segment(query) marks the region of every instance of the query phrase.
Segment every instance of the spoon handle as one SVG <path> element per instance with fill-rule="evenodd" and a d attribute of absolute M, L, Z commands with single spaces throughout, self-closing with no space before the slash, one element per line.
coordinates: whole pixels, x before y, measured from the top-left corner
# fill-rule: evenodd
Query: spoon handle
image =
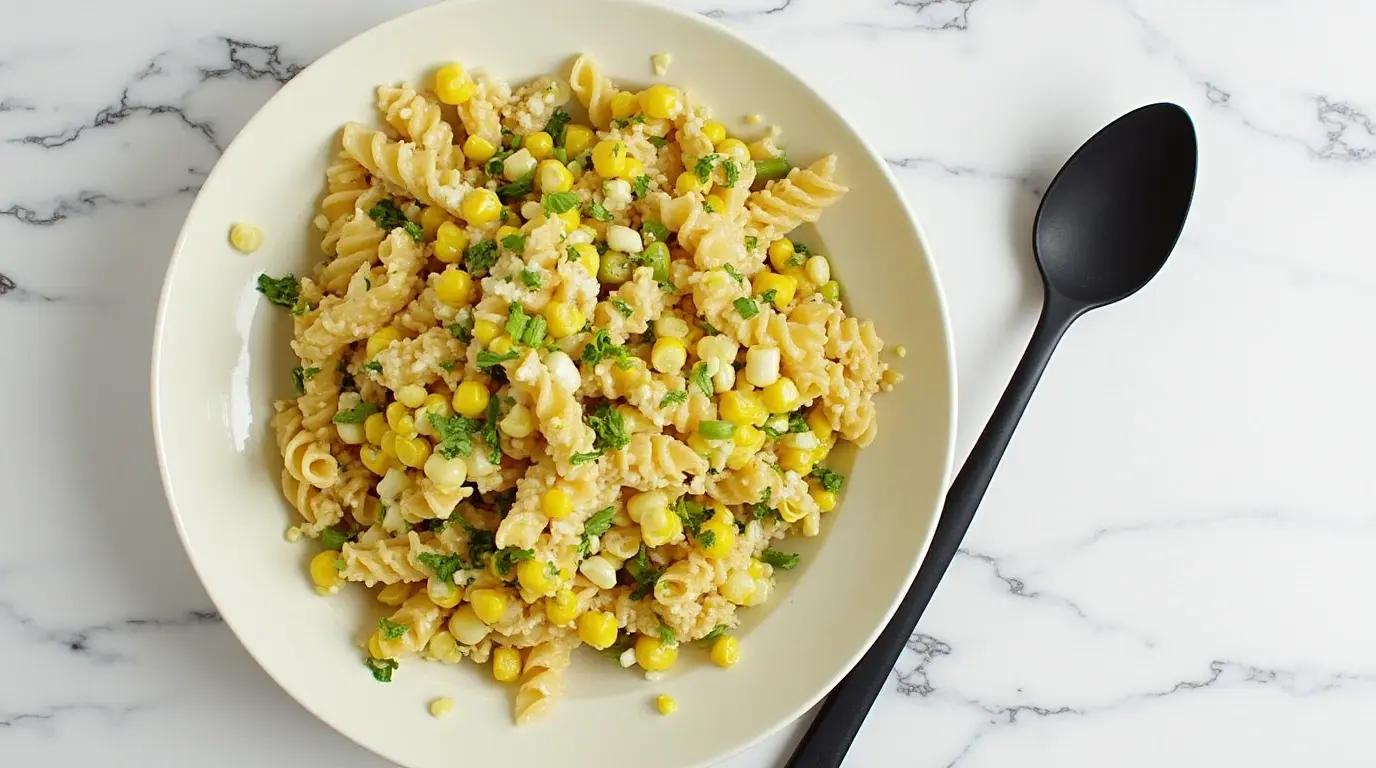
<path fill-rule="evenodd" d="M 930 546 L 912 586 L 886 628 L 851 672 L 832 690 L 787 763 L 787 768 L 835 768 L 841 765 L 848 750 L 954 556 L 1051 355 L 1069 325 L 1086 308 L 1048 291 L 1041 316 L 1026 350 L 996 408 L 947 493 L 945 504 Z"/>

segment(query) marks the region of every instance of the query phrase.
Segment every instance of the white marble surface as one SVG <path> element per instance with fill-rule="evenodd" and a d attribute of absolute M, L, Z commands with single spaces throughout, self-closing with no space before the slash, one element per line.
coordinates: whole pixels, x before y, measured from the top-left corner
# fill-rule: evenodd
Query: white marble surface
<path fill-rule="evenodd" d="M 1074 328 L 1054 359 L 958 558 L 852 752 L 853 766 L 1371 766 L 1376 706 L 1376 619 L 1365 582 L 1376 546 L 1372 329 L 1376 327 L 1376 233 L 1369 207 L 1376 191 L 1376 56 L 1367 39 L 1376 7 L 1357 0 L 679 0 L 759 42 L 833 99 L 891 160 L 934 245 L 954 316 L 961 384 L 960 453 L 968 449 L 1026 341 L 1040 301 L 1027 235 L 1040 190 L 1077 143 L 1124 110 L 1153 100 L 1172 99 L 1192 112 L 1202 139 L 1199 191 L 1183 243 L 1155 284 L 1129 302 L 1091 315 Z M 337 43 L 418 2 L 346 0 L 204 2 L 52 0 L 6 6 L 0 44 L 0 393 L 8 404 L 0 460 L 6 534 L 0 540 L 0 765 L 379 766 L 380 761 L 319 723 L 270 683 L 219 620 L 180 550 L 157 479 L 147 414 L 147 363 L 156 296 L 171 244 L 197 186 L 230 138 L 285 79 Z M 734 768 L 778 765 L 796 729 L 729 763 Z"/>

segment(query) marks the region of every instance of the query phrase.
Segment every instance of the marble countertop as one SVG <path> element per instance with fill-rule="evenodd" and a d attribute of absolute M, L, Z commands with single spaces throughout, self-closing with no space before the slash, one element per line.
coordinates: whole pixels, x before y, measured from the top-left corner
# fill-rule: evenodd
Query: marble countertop
<path fill-rule="evenodd" d="M 1368 450 L 1376 421 L 1370 329 L 1376 328 L 1376 234 L 1368 206 L 1376 189 L 1376 56 L 1367 39 L 1376 7 L 1358 0 L 1152 0 L 676 0 L 739 30 L 795 69 L 847 114 L 889 159 L 931 239 L 948 295 L 958 346 L 961 456 L 975 438 L 1028 339 L 1041 300 L 1027 232 L 1048 178 L 1082 140 L 1123 111 L 1154 100 L 1175 100 L 1194 115 L 1201 142 L 1200 182 L 1190 223 L 1170 264 L 1143 294 L 1079 322 L 1060 347 L 958 557 L 851 753 L 854 766 L 1369 766 L 1376 711 L 1376 622 L 1364 579 L 1376 547 L 1376 477 Z M 344 0 L 205 2 L 52 0 L 9 7 L 0 38 L 0 393 L 9 405 L 0 462 L 6 535 L 0 538 L 0 764 L 19 765 L 379 766 L 382 762 L 317 721 L 263 675 L 221 622 L 182 554 L 156 474 L 147 406 L 149 339 L 165 260 L 197 188 L 229 139 L 281 84 L 335 44 L 420 2 Z M 800 732 L 796 727 L 727 764 L 733 768 L 775 766 Z"/>

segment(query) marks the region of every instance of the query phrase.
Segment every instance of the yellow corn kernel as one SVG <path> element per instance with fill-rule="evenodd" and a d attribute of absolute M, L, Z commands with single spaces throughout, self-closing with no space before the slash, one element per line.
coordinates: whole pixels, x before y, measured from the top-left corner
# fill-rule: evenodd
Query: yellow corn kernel
<path fill-rule="evenodd" d="M 459 384 L 452 398 L 452 406 L 457 413 L 471 419 L 475 419 L 483 416 L 490 400 L 490 392 L 482 383 L 474 380 L 467 380 Z"/>
<path fill-rule="evenodd" d="M 814 485 L 810 487 L 809 492 L 813 500 L 817 505 L 820 511 L 824 513 L 833 511 L 837 505 L 837 496 L 835 492 L 829 491 Z"/>
<path fill-rule="evenodd" d="M 789 261 L 795 257 L 795 248 L 793 242 L 785 238 L 771 242 L 768 248 L 768 255 L 771 264 L 776 271 L 782 272 L 790 267 Z"/>
<path fill-rule="evenodd" d="M 540 131 L 527 135 L 522 144 L 536 160 L 542 160 L 550 156 L 553 149 L 553 140 L 550 134 L 544 131 Z"/>
<path fill-rule="evenodd" d="M 647 671 L 665 671 L 672 667 L 677 660 L 678 652 L 678 644 L 666 645 L 659 638 L 646 635 L 640 635 L 635 642 L 634 653 L 638 664 Z"/>
<path fill-rule="evenodd" d="M 738 426 L 762 424 L 768 416 L 768 412 L 760 396 L 752 391 L 731 390 L 721 394 L 719 402 L 719 411 L 723 419 Z"/>
<path fill-rule="evenodd" d="M 605 178 L 619 178 L 624 172 L 628 155 L 624 143 L 613 140 L 602 140 L 592 149 L 592 156 L 594 167 L 597 173 Z"/>
<path fill-rule="evenodd" d="M 398 436 L 395 446 L 398 460 L 408 467 L 413 468 L 419 468 L 423 466 L 431 454 L 431 443 L 426 439 L 420 436 L 407 438 Z"/>
<path fill-rule="evenodd" d="M 555 216 L 562 222 L 562 226 L 565 233 L 570 233 L 578 229 L 581 225 L 582 221 L 579 210 L 575 207 Z"/>
<path fill-rule="evenodd" d="M 711 442 L 699 432 L 695 431 L 685 439 L 685 443 L 696 453 L 703 456 L 708 456 L 714 453 L 715 450 Z"/>
<path fill-rule="evenodd" d="M 790 447 L 783 447 L 778 452 L 779 465 L 784 469 L 796 472 L 800 475 L 806 475 L 812 471 L 814 464 L 812 457 L 812 451 L 808 450 Z"/>
<path fill-rule="evenodd" d="M 343 556 L 338 550 L 324 550 L 313 557 L 310 561 L 308 570 L 312 581 L 319 592 L 326 593 L 337 590 L 341 579 L 337 564 Z"/>
<path fill-rule="evenodd" d="M 687 360 L 687 351 L 684 343 L 680 338 L 666 337 L 661 337 L 656 339 L 651 352 L 651 363 L 657 371 L 668 374 L 681 372 Z"/>
<path fill-rule="evenodd" d="M 485 163 L 495 155 L 497 148 L 493 143 L 482 137 L 471 133 L 463 143 L 463 154 L 470 160 L 476 163 Z"/>
<path fill-rule="evenodd" d="M 642 162 L 634 157 L 628 156 L 625 161 L 623 169 L 619 175 L 620 178 L 633 182 L 636 178 L 644 174 L 644 166 Z"/>
<path fill-rule="evenodd" d="M 633 522 L 639 523 L 646 513 L 652 512 L 662 509 L 667 509 L 669 501 L 665 493 L 661 491 L 647 491 L 632 495 L 627 501 L 626 507 L 628 515 Z"/>
<path fill-rule="evenodd" d="M 536 595 L 551 595 L 557 588 L 559 583 L 557 573 L 552 573 L 547 562 L 536 559 L 530 559 L 519 562 L 516 569 L 518 582 L 522 588 Z"/>
<path fill-rule="evenodd" d="M 488 350 L 497 355 L 507 355 L 513 348 L 514 344 L 512 339 L 508 336 L 502 335 L 492 341 L 488 346 Z"/>
<path fill-rule="evenodd" d="M 411 596 L 412 590 L 412 585 L 404 582 L 399 582 L 393 584 L 384 586 L 378 594 L 377 599 L 382 604 L 396 607 L 401 605 Z"/>
<path fill-rule="evenodd" d="M 702 133 L 714 146 L 720 144 L 726 137 L 726 129 L 724 125 L 716 121 L 708 121 L 702 125 Z"/>
<path fill-rule="evenodd" d="M 493 238 L 499 243 L 506 238 L 512 235 L 520 234 L 520 229 L 514 226 L 504 225 L 498 228 Z"/>
<path fill-rule="evenodd" d="M 386 652 L 381 645 L 381 640 L 376 631 L 370 635 L 368 642 L 368 652 L 371 657 L 378 660 L 383 660 L 389 658 Z"/>
<path fill-rule="evenodd" d="M 793 300 L 797 291 L 798 281 L 796 277 L 769 272 L 759 272 L 752 281 L 753 293 L 762 294 L 770 290 L 775 291 L 773 306 L 781 311 Z"/>
<path fill-rule="evenodd" d="M 366 344 L 366 356 L 371 359 L 384 350 L 394 342 L 400 339 L 400 332 L 395 328 L 391 326 L 386 326 L 373 333 L 369 338 Z"/>
<path fill-rule="evenodd" d="M 576 597 L 568 588 L 557 590 L 553 597 L 546 600 L 545 604 L 546 618 L 555 626 L 567 626 L 573 623 L 578 617 L 578 602 Z"/>
<path fill-rule="evenodd" d="M 640 517 L 639 523 L 642 539 L 647 546 L 654 547 L 664 545 L 678 538 L 683 532 L 682 522 L 679 516 L 664 505 L 644 512 Z"/>
<path fill-rule="evenodd" d="M 509 600 L 505 593 L 492 589 L 474 589 L 469 596 L 469 600 L 476 615 L 485 623 L 490 625 L 500 620 L 508 610 Z"/>
<path fill-rule="evenodd" d="M 568 125 L 565 132 L 565 146 L 566 156 L 571 160 L 577 158 L 589 149 L 592 145 L 595 135 L 589 127 L 580 125 Z"/>
<path fill-rule="evenodd" d="M 442 608 L 452 608 L 456 606 L 462 601 L 463 591 L 451 581 L 440 581 L 436 579 L 431 579 L 427 582 L 426 589 L 427 595 L 433 603 Z"/>
<path fill-rule="evenodd" d="M 632 359 L 630 367 L 624 369 L 619 365 L 613 365 L 610 370 L 613 381 L 624 390 L 635 385 L 644 370 L 643 363 L 637 359 Z"/>
<path fill-rule="evenodd" d="M 360 460 L 368 470 L 379 476 L 385 475 L 391 464 L 388 456 L 379 448 L 373 445 L 365 445 L 360 448 Z"/>
<path fill-rule="evenodd" d="M 397 434 L 390 429 L 387 429 L 379 442 L 379 446 L 383 453 L 387 456 L 394 459 L 397 457 L 396 450 L 396 446 Z"/>
<path fill-rule="evenodd" d="M 425 388 L 419 385 L 412 384 L 410 385 L 405 385 L 396 390 L 394 394 L 397 401 L 407 408 L 418 408 L 422 406 L 427 395 Z"/>
<path fill-rule="evenodd" d="M 812 451 L 812 458 L 814 463 L 822 463 L 828 456 L 835 444 L 836 440 L 834 435 L 829 435 L 823 438 L 817 448 Z"/>
<path fill-rule="evenodd" d="M 577 264 L 581 266 L 590 276 L 596 278 L 598 269 L 600 266 L 600 255 L 595 246 L 589 243 L 581 243 L 574 246 L 574 249 L 578 256 Z"/>
<path fill-rule="evenodd" d="M 246 223 L 235 223 L 231 228 L 229 238 L 231 245 L 242 253 L 249 254 L 257 250 L 263 242 L 264 234 L 260 228 Z"/>
<path fill-rule="evenodd" d="M 658 428 L 638 410 L 632 406 L 623 403 L 616 406 L 616 410 L 621 413 L 627 432 L 631 434 L 649 432 L 653 433 L 660 432 Z"/>
<path fill-rule="evenodd" d="M 725 202 L 721 197 L 715 194 L 708 194 L 704 201 L 704 206 L 707 211 L 715 213 L 721 212 L 725 210 Z"/>
<path fill-rule="evenodd" d="M 465 196 L 460 206 L 460 210 L 463 216 L 470 224 L 480 226 L 497 220 L 502 209 L 500 201 L 495 192 L 484 188 L 480 188 L 471 191 Z"/>
<path fill-rule="evenodd" d="M 410 437 L 416 435 L 414 419 L 410 410 L 400 402 L 393 402 L 388 405 L 385 412 L 388 425 L 399 436 Z"/>
<path fill-rule="evenodd" d="M 749 459 L 762 448 L 767 438 L 763 431 L 750 424 L 737 426 L 733 439 L 734 446 L 728 463 L 740 463 L 737 459 L 744 461 Z M 739 469 L 740 467 L 733 466 L 732 468 Z"/>
<path fill-rule="evenodd" d="M 507 415 L 497 424 L 501 431 L 511 437 L 516 438 L 523 438 L 531 434 L 534 429 L 534 425 L 529 408 L 523 404 L 517 403 L 510 408 Z"/>
<path fill-rule="evenodd" d="M 638 106 L 637 94 L 624 91 L 614 94 L 610 102 L 611 115 L 615 119 L 625 119 L 631 117 L 635 112 Z"/>
<path fill-rule="evenodd" d="M 729 156 L 740 163 L 747 163 L 751 161 L 751 156 L 749 148 L 745 143 L 738 139 L 732 138 L 728 138 L 717 144 L 716 149 L 717 153 Z"/>
<path fill-rule="evenodd" d="M 490 344 L 501 332 L 501 327 L 497 324 L 491 321 L 485 320 L 477 320 L 474 324 L 472 334 L 474 339 L 484 345 Z"/>
<path fill-rule="evenodd" d="M 434 414 L 443 418 L 448 418 L 452 416 L 452 412 L 449 398 L 443 394 L 437 393 L 427 394 L 422 404 L 422 408 L 426 414 Z"/>
<path fill-rule="evenodd" d="M 615 643 L 618 630 L 617 620 L 612 613 L 601 611 L 590 611 L 579 616 L 577 620 L 579 639 L 596 650 L 604 650 Z"/>
<path fill-rule="evenodd" d="M 573 304 L 563 301 L 551 301 L 545 306 L 544 314 L 549 335 L 556 339 L 564 338 L 581 330 L 585 321 L 583 314 Z"/>
<path fill-rule="evenodd" d="M 730 509 L 725 505 L 720 503 L 716 503 L 712 506 L 713 514 L 711 519 L 731 526 L 734 522 L 734 517 Z"/>
<path fill-rule="evenodd" d="M 493 677 L 496 681 L 505 683 L 514 682 L 519 679 L 522 665 L 520 650 L 506 646 L 500 646 L 492 652 Z"/>
<path fill-rule="evenodd" d="M 651 118 L 664 119 L 675 117 L 679 112 L 680 106 L 680 95 L 677 89 L 663 85 L 655 85 L 648 88 L 639 95 L 639 102 L 641 111 Z"/>
<path fill-rule="evenodd" d="M 471 98 L 476 89 L 476 85 L 461 64 L 453 63 L 440 68 L 435 75 L 435 88 L 436 94 L 442 103 L 453 105 L 462 104 Z"/>
<path fill-rule="evenodd" d="M 431 659 L 451 664 L 458 663 L 462 658 L 457 641 L 448 630 L 439 630 L 431 638 L 425 649 L 426 656 Z M 431 708 L 433 714 L 436 706 L 432 703 Z M 451 710 L 453 700 L 449 700 Z"/>
<path fill-rule="evenodd" d="M 540 191 L 547 194 L 565 192 L 570 190 L 574 181 L 573 175 L 564 164 L 554 159 L 545 159 L 538 164 L 536 178 Z"/>
<path fill-rule="evenodd" d="M 820 408 L 815 408 L 810 411 L 806 417 L 806 422 L 812 432 L 817 436 L 819 440 L 824 441 L 833 435 L 833 428 L 823 412 Z"/>
<path fill-rule="evenodd" d="M 737 537 L 734 526 L 714 520 L 703 522 L 695 539 L 696 548 L 706 557 L 713 558 L 722 558 L 733 551 Z"/>
<path fill-rule="evenodd" d="M 762 389 L 762 401 L 765 407 L 772 413 L 776 414 L 789 412 L 797 407 L 800 396 L 799 390 L 791 378 L 781 376 L 778 380 Z"/>
<path fill-rule="evenodd" d="M 675 192 L 679 195 L 684 195 L 695 192 L 700 192 L 705 193 L 710 187 L 710 181 L 704 181 L 697 176 L 692 170 L 686 170 L 677 177 L 675 184 Z"/>
<path fill-rule="evenodd" d="M 365 435 L 368 442 L 374 445 L 379 445 L 383 435 L 387 429 L 386 417 L 380 413 L 375 413 L 368 416 L 364 421 Z"/>
<path fill-rule="evenodd" d="M 739 641 L 735 637 L 728 635 L 722 635 L 715 640 L 710 651 L 710 657 L 713 663 L 722 668 L 728 668 L 735 665 L 739 660 L 740 654 Z"/>
<path fill-rule="evenodd" d="M 558 488 L 552 488 L 545 492 L 542 498 L 542 509 L 546 516 L 552 519 L 561 519 L 569 516 L 573 510 L 572 500 L 567 492 Z"/>
<path fill-rule="evenodd" d="M 435 257 L 443 263 L 452 264 L 459 261 L 462 257 L 469 243 L 469 237 L 466 231 L 453 221 L 446 220 L 439 225 L 435 235 L 434 252 Z M 436 207 L 426 210 L 438 210 Z"/>
<path fill-rule="evenodd" d="M 756 589 L 756 581 L 747 572 L 738 570 L 731 572 L 720 588 L 721 595 L 731 602 L 737 605 L 745 605 L 749 603 Z"/>
<path fill-rule="evenodd" d="M 437 298 L 445 304 L 456 307 L 466 305 L 471 298 L 473 282 L 469 273 L 456 267 L 452 266 L 443 271 L 436 280 L 434 285 Z"/>
<path fill-rule="evenodd" d="M 673 713 L 677 710 L 677 702 L 673 697 L 665 694 L 657 695 L 656 702 L 656 707 L 658 712 L 662 715 L 669 715 Z"/>
<path fill-rule="evenodd" d="M 420 222 L 425 239 L 432 241 L 437 238 L 439 228 L 444 222 L 449 221 L 448 213 L 440 206 L 430 206 L 423 210 L 420 217 Z"/>
<path fill-rule="evenodd" d="M 471 646 L 480 643 L 490 632 L 488 625 L 479 618 L 471 604 L 462 604 L 451 615 L 448 622 L 448 630 L 460 644 Z"/>
<path fill-rule="evenodd" d="M 446 717 L 452 713 L 455 707 L 454 701 L 452 697 L 441 697 L 432 701 L 429 706 L 429 711 L 433 718 L 440 719 Z M 457 652 L 457 647 L 455 647 L 452 660 L 448 659 L 440 659 L 449 663 L 456 663 L 461 657 Z M 432 638 L 432 645 L 434 641 Z"/>

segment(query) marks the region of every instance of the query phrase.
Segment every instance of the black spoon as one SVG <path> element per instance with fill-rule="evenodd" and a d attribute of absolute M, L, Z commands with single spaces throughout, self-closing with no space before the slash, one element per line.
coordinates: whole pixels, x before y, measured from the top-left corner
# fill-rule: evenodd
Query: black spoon
<path fill-rule="evenodd" d="M 1196 179 L 1197 147 L 1192 121 L 1177 104 L 1157 103 L 1134 110 L 1100 130 L 1069 159 L 1045 193 L 1034 222 L 1034 249 L 1044 285 L 1044 306 L 1033 336 L 1001 399 L 950 488 L 932 543 L 912 586 L 891 621 L 859 663 L 830 694 L 788 762 L 788 768 L 832 768 L 839 766 L 943 575 L 952 560 L 1051 355 L 1067 328 L 1084 312 L 1119 301 L 1140 289 L 1158 272 L 1177 243 L 1190 206 Z"/>

